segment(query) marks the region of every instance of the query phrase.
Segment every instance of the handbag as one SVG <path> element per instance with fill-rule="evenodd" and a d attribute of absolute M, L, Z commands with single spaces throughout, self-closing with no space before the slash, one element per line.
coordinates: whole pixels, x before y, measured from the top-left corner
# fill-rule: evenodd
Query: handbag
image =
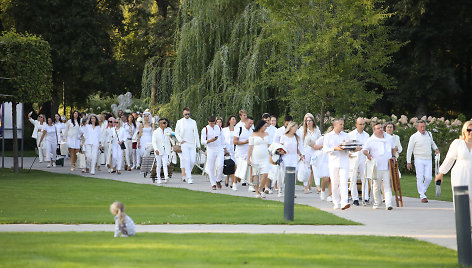
<path fill-rule="evenodd" d="M 175 145 L 172 147 L 174 152 L 179 153 L 183 152 L 182 151 L 181 145 Z"/>
<path fill-rule="evenodd" d="M 83 153 L 78 152 L 77 155 L 77 168 L 83 169 L 86 168 L 86 163 L 85 154 Z"/>
<path fill-rule="evenodd" d="M 225 175 L 231 175 L 235 173 L 235 162 L 230 158 L 224 160 L 223 173 Z"/>
<path fill-rule="evenodd" d="M 304 161 L 300 161 L 298 164 L 298 168 L 297 177 L 298 181 L 302 182 L 306 182 L 309 180 L 311 173 L 310 165 L 306 164 Z"/>
<path fill-rule="evenodd" d="M 124 150 L 126 149 L 125 143 L 124 142 L 120 144 L 121 149 Z"/>
<path fill-rule="evenodd" d="M 197 164 L 200 165 L 204 165 L 206 161 L 206 155 L 204 151 L 201 150 L 197 152 Z"/>
<path fill-rule="evenodd" d="M 66 142 L 62 142 L 60 145 L 61 156 L 62 155 L 67 155 L 68 151 L 68 144 Z"/>

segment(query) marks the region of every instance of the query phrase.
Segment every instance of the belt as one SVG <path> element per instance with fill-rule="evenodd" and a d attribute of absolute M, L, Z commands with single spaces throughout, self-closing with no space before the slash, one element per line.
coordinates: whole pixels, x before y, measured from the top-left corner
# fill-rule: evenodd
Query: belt
<path fill-rule="evenodd" d="M 132 140 L 132 138 L 127 138 L 127 140 Z"/>

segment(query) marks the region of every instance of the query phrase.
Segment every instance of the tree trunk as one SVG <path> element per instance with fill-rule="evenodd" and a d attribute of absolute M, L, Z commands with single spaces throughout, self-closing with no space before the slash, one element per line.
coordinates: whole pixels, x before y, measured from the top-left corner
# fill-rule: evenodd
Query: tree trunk
<path fill-rule="evenodd" d="M 12 118 L 13 138 L 13 169 L 15 173 L 19 173 L 18 158 L 18 146 L 17 127 L 17 103 L 16 101 L 12 101 Z"/>
<path fill-rule="evenodd" d="M 320 120 L 319 124 L 320 132 L 323 133 L 324 127 L 324 103 L 322 103 L 321 106 L 320 116 Z"/>

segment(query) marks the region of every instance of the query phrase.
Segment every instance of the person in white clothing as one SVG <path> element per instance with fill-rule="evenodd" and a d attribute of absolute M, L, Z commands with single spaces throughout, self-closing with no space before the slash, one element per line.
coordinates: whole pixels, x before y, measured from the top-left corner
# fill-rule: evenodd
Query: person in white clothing
<path fill-rule="evenodd" d="M 201 134 L 201 144 L 206 147 L 206 166 L 211 184 L 212 190 L 221 189 L 221 175 L 223 171 L 224 159 L 224 154 L 229 154 L 226 148 L 226 144 L 222 132 L 222 128 L 216 124 L 216 118 L 213 116 L 208 116 L 208 125 L 202 129 Z"/>
<path fill-rule="evenodd" d="M 247 155 L 249 147 L 248 142 L 249 144 L 249 138 L 253 131 L 252 125 L 253 125 L 253 117 L 247 117 L 244 125 L 240 127 L 235 128 L 235 134 L 234 132 L 233 142 L 236 146 L 235 153 L 236 161 L 238 168 L 243 168 L 244 165 L 248 169 L 251 167 L 247 167 Z M 238 180 L 244 183 L 248 182 L 247 181 L 246 175 L 244 176 L 237 177 L 233 183 L 233 190 L 236 191 L 238 186 Z M 255 191 L 254 187 L 250 186 L 248 190 L 251 191 Z M 251 173 L 246 171 L 245 174 L 249 174 Z"/>
<path fill-rule="evenodd" d="M 127 115 L 127 122 L 122 126 L 125 130 L 126 132 L 126 137 L 125 144 L 126 148 L 124 152 L 125 154 L 125 159 L 126 163 L 125 168 L 129 171 L 136 168 L 137 159 L 136 158 L 136 149 L 133 149 L 132 140 L 132 139 L 135 134 L 137 130 L 136 125 L 136 123 L 132 114 Z"/>
<path fill-rule="evenodd" d="M 305 190 L 305 194 L 312 192 L 312 184 L 315 177 L 315 180 L 316 189 L 317 193 L 321 191 L 320 187 L 320 179 L 317 175 L 316 177 L 315 167 L 311 160 L 315 152 L 314 148 L 317 140 L 321 137 L 321 133 L 318 127 L 315 122 L 314 116 L 310 113 L 307 113 L 304 117 L 303 124 L 298 131 L 301 133 L 301 140 L 303 147 L 304 156 L 311 169 L 311 174 L 309 180 L 304 183 Z"/>
<path fill-rule="evenodd" d="M 236 124 L 235 128 L 239 128 L 244 126 L 246 122 L 248 115 L 246 110 L 240 110 L 239 113 L 240 121 Z"/>
<path fill-rule="evenodd" d="M 280 144 L 284 145 L 287 150 L 286 153 L 282 156 L 283 170 L 283 174 L 285 174 L 285 167 L 293 167 L 298 168 L 298 161 L 304 161 L 303 150 L 303 144 L 301 140 L 301 137 L 297 135 L 298 125 L 294 122 L 290 122 L 287 126 L 284 134 L 280 138 Z M 282 195 L 282 191 L 283 187 L 282 182 L 278 183 L 279 191 L 279 197 L 283 196 Z"/>
<path fill-rule="evenodd" d="M 56 131 L 56 127 L 53 125 L 53 121 L 51 117 L 47 119 L 48 125 L 43 128 L 43 132 L 40 139 L 39 144 L 40 148 L 44 140 L 46 151 L 45 159 L 48 163 L 47 168 L 51 167 L 51 161 L 54 168 L 56 166 L 55 161 L 56 163 L 56 152 L 58 141 L 58 136 Z"/>
<path fill-rule="evenodd" d="M 77 153 L 79 152 L 80 146 L 80 140 L 79 133 L 80 123 L 79 112 L 77 111 L 73 111 L 71 115 L 71 119 L 67 120 L 66 127 L 63 139 L 68 142 L 67 143 L 70 157 L 71 165 L 71 171 L 75 171 L 75 166 L 77 159 Z"/>
<path fill-rule="evenodd" d="M 176 139 L 180 142 L 182 151 L 180 161 L 182 162 L 184 171 L 182 173 L 185 171 L 186 178 L 182 178 L 184 182 L 187 179 L 187 183 L 191 184 L 193 183 L 192 174 L 192 170 L 195 164 L 196 160 L 196 149 L 200 151 L 200 143 L 197 125 L 195 120 L 190 118 L 190 108 L 186 107 L 183 110 L 184 117 L 178 120 L 176 124 L 175 133 Z"/>
<path fill-rule="evenodd" d="M 321 189 L 320 198 L 323 202 L 325 200 L 331 203 L 332 199 L 332 194 L 330 181 L 329 174 L 329 158 L 328 153 L 322 151 L 325 136 L 321 136 L 316 142 L 314 147 L 315 151 L 319 151 L 318 156 L 315 160 L 314 158 L 314 163 L 316 174 L 315 176 L 321 178 Z M 326 131 L 324 135 L 331 132 L 333 130 L 333 126 L 330 126 Z"/>
<path fill-rule="evenodd" d="M 62 122 L 61 117 L 59 114 L 55 114 L 55 118 L 54 125 L 56 127 L 56 131 L 58 136 L 58 141 L 62 141 L 63 139 L 63 134 L 65 130 L 65 124 Z"/>
<path fill-rule="evenodd" d="M 451 182 L 453 192 L 455 186 L 468 186 L 469 191 L 469 207 L 472 208 L 472 120 L 464 123 L 462 129 L 460 138 L 453 141 L 450 146 L 445 159 L 439 169 L 439 172 L 434 181 L 443 181 L 443 175 L 447 173 L 452 167 L 451 176 Z M 472 213 L 470 215 L 472 221 Z"/>
<path fill-rule="evenodd" d="M 102 131 L 102 146 L 105 148 L 103 149 L 105 156 L 105 162 L 108 172 L 110 172 L 113 170 L 112 167 L 112 139 L 114 132 L 115 134 L 114 123 L 115 119 L 113 117 L 109 117 L 106 121 L 107 121 L 107 125 Z"/>
<path fill-rule="evenodd" d="M 234 134 L 236 122 L 236 118 L 234 115 L 230 115 L 226 123 L 226 127 L 222 129 L 224 140 L 225 138 L 225 142 L 227 145 L 227 149 L 229 153 L 230 158 L 236 163 L 235 153 Z M 234 174 L 230 175 L 228 175 L 225 182 L 226 187 L 228 187 L 229 183 L 229 178 L 231 175 L 231 188 L 235 180 Z"/>
<path fill-rule="evenodd" d="M 323 152 L 328 153 L 329 163 L 329 172 L 332 185 L 332 200 L 333 198 L 334 209 L 338 209 L 342 208 L 342 210 L 348 209 L 350 205 L 348 201 L 348 189 L 349 163 L 348 152 L 342 149 L 339 145 L 344 141 L 349 139 L 348 134 L 343 131 L 344 127 L 344 120 L 341 118 L 337 118 L 333 124 L 333 131 L 324 136 L 323 148 Z M 360 148 L 356 148 L 356 152 L 360 150 Z"/>
<path fill-rule="evenodd" d="M 262 118 L 267 124 L 266 130 L 265 131 L 268 135 L 269 141 L 269 145 L 272 144 L 274 135 L 275 135 L 275 131 L 278 129 L 273 125 L 271 123 L 271 118 L 270 114 L 266 113 L 264 113 L 262 117 Z M 276 120 L 275 118 L 275 122 L 276 124 Z"/>
<path fill-rule="evenodd" d="M 361 180 L 362 201 L 365 206 L 369 203 L 369 183 L 365 181 L 366 159 L 365 155 L 361 152 L 353 152 L 349 153 L 350 163 L 350 168 L 352 172 L 350 179 L 350 186 L 351 194 L 353 201 L 353 205 L 359 206 L 359 201 L 357 185 L 357 180 L 359 176 Z M 360 117 L 356 119 L 356 129 L 348 133 L 349 139 L 354 140 L 363 146 L 369 137 L 368 133 L 364 131 L 365 125 L 365 120 Z"/>
<path fill-rule="evenodd" d="M 90 170 L 90 174 L 93 175 L 95 174 L 95 169 L 97 162 L 97 160 L 99 149 L 102 149 L 102 132 L 100 127 L 98 123 L 98 119 L 96 115 L 91 115 L 89 120 L 89 124 L 86 125 L 84 134 L 86 153 L 86 168 Z"/>
<path fill-rule="evenodd" d="M 36 139 L 36 145 L 37 143 L 39 162 L 42 163 L 45 159 L 45 153 L 46 155 L 45 148 L 45 144 L 42 144 L 42 146 L 40 146 L 40 141 L 43 131 L 47 124 L 45 120 L 46 120 L 46 118 L 44 114 L 40 114 L 37 119 L 37 120 L 32 119 L 31 116 L 33 112 L 29 112 L 28 117 L 29 121 L 34 125 L 34 129 L 32 134 L 32 138 Z"/>
<path fill-rule="evenodd" d="M 247 164 L 252 167 L 252 174 L 251 174 L 255 189 L 256 194 L 256 198 L 265 198 L 265 193 L 263 189 L 267 184 L 266 180 L 268 175 L 270 163 L 269 157 L 270 157 L 268 148 L 269 146 L 269 135 L 266 131 L 268 124 L 265 120 L 259 120 L 256 124 L 253 132 L 249 138 L 249 144 L 247 160 Z M 268 188 L 267 191 L 268 194 Z"/>
<path fill-rule="evenodd" d="M 376 123 L 373 128 L 374 134 L 369 138 L 368 138 L 363 147 L 363 154 L 370 160 L 375 159 L 375 172 L 373 182 L 373 187 L 374 203 L 373 208 L 377 209 L 382 202 L 380 198 L 380 184 L 383 184 L 386 209 L 388 210 L 392 210 L 392 192 L 390 183 L 389 160 L 391 159 L 395 159 L 395 146 L 391 137 L 391 136 L 383 132 L 383 127 L 381 123 Z"/>
<path fill-rule="evenodd" d="M 112 149 L 113 165 L 112 163 L 113 168 L 113 172 L 115 172 L 116 171 L 118 175 L 121 174 L 122 163 L 123 159 L 123 150 L 121 147 L 122 144 L 124 144 L 126 136 L 125 129 L 121 127 L 121 123 L 119 119 L 115 119 L 114 122 L 115 129 L 114 133 L 112 137 Z"/>
<path fill-rule="evenodd" d="M 168 127 L 166 118 L 159 118 L 158 123 L 159 127 L 155 129 L 153 133 L 152 140 L 153 148 L 156 161 L 156 171 L 158 175 L 157 181 L 160 185 L 162 182 L 160 174 L 161 166 L 164 173 L 164 181 L 166 184 L 169 180 L 168 171 L 168 162 L 171 151 L 170 135 L 173 131 Z"/>
<path fill-rule="evenodd" d="M 137 142 L 137 153 L 138 157 L 137 162 L 138 169 L 140 167 L 142 158 L 145 154 L 146 152 L 146 148 L 150 143 L 152 146 L 152 141 L 153 125 L 151 122 L 151 113 L 147 112 L 144 112 L 143 117 L 143 122 L 140 126 Z M 126 138 L 127 140 L 128 135 L 129 134 L 125 134 Z"/>
<path fill-rule="evenodd" d="M 417 123 L 416 127 L 418 131 L 411 136 L 409 140 L 407 151 L 407 169 L 411 170 L 412 167 L 411 162 L 412 153 L 414 155 L 416 175 L 417 179 L 417 187 L 420 198 L 422 203 L 428 203 L 426 192 L 432 179 L 432 156 L 431 149 L 435 150 L 435 154 L 439 154 L 439 150 L 434 141 L 431 132 L 426 131 L 426 122 L 420 119 Z"/>

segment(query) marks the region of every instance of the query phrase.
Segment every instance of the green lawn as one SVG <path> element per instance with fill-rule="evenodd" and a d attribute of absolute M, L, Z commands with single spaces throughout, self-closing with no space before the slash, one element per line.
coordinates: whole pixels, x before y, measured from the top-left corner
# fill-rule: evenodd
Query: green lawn
<path fill-rule="evenodd" d="M 283 203 L 274 201 L 194 191 L 183 189 L 160 187 L 84 177 L 73 175 L 57 174 L 33 170 L 29 173 L 23 172 L 15 175 L 9 169 L 0 169 L 0 223 L 64 223 L 68 224 L 83 223 L 113 223 L 113 217 L 109 211 L 109 205 L 117 199 L 125 204 L 127 212 L 137 224 L 163 224 L 167 223 L 178 224 L 300 224 L 327 225 L 350 224 L 357 224 L 331 214 L 306 205 L 295 205 L 295 219 L 292 223 L 283 220 Z"/>
<path fill-rule="evenodd" d="M 0 233 L 0 266 L 5 267 L 211 267 L 226 267 L 230 266 L 251 267 L 408 267 L 457 267 L 457 253 L 453 250 L 408 238 L 389 237 L 321 235 L 271 234 L 250 235 L 246 234 L 176 234 L 138 233 L 136 237 L 120 238 L 113 238 L 113 233 L 98 232 L 86 233 L 66 232 L 68 233 Z"/>
<path fill-rule="evenodd" d="M 438 200 L 437 197 L 436 199 L 434 177 L 425 195 L 431 200 L 435 200 L 448 201 L 452 202 L 453 198 L 451 187 L 450 179 L 450 175 L 446 175 L 448 176 L 444 176 L 444 180 L 441 186 L 441 196 Z M 405 196 L 417 198 L 419 199 L 419 195 L 417 189 L 417 181 L 415 175 L 403 175 L 402 173 L 402 178 L 400 179 L 402 191 L 402 195 Z"/>

